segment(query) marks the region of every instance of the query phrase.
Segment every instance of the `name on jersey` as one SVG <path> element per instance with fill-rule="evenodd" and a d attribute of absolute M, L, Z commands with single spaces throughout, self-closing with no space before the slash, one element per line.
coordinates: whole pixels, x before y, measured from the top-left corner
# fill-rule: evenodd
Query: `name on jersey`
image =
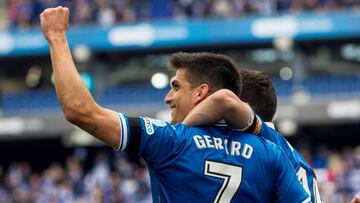
<path fill-rule="evenodd" d="M 222 138 L 205 135 L 195 135 L 194 134 L 193 139 L 198 149 L 210 149 L 223 150 L 228 154 L 234 156 L 241 156 L 247 159 L 250 159 L 253 152 L 253 147 L 250 145 L 246 143 L 243 144 L 237 141 L 231 141 L 230 144 L 226 138 Z"/>

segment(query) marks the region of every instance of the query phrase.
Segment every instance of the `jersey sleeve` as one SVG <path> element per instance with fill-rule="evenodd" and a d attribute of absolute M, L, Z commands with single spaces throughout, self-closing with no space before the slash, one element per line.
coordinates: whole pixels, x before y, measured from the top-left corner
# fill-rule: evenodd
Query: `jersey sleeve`
<path fill-rule="evenodd" d="M 271 131 L 269 126 L 257 115 L 256 115 L 254 111 L 249 107 L 249 114 L 248 125 L 244 128 L 238 130 L 243 131 L 251 134 L 255 134 L 259 136 L 269 140 L 277 145 L 282 144 L 282 140 L 280 136 L 279 135 L 272 132 Z"/>
<path fill-rule="evenodd" d="M 286 151 L 285 149 L 289 149 L 291 153 L 292 152 L 295 150 L 293 148 L 281 134 L 267 125 L 265 122 L 261 121 L 260 128 L 260 129 L 257 134 L 257 135 L 266 139 L 272 142 L 278 146 L 282 149 Z M 260 120 L 261 120 L 259 117 L 257 118 Z"/>
<path fill-rule="evenodd" d="M 261 120 L 255 113 L 251 108 L 249 105 L 248 109 L 249 113 L 249 117 L 247 122 L 247 126 L 244 128 L 238 130 L 243 131 L 252 134 L 258 134 L 261 128 L 262 122 Z"/>
<path fill-rule="evenodd" d="M 305 203 L 312 202 L 308 194 L 304 189 L 298 180 L 296 174 L 295 170 L 292 166 L 282 150 L 276 146 L 277 149 L 275 153 L 276 155 L 275 162 L 276 162 L 274 170 L 274 174 L 275 180 L 273 188 L 275 189 L 273 198 L 274 202 L 285 203 L 291 202 L 298 203 Z"/>
<path fill-rule="evenodd" d="M 252 107 L 248 107 L 249 115 L 249 116 L 246 127 L 242 129 L 237 129 L 251 134 L 259 135 L 259 136 L 269 140 L 277 145 L 282 145 L 283 143 L 282 137 L 281 135 L 277 133 L 277 134 L 272 132 L 270 127 L 257 115 L 255 113 L 251 108 Z M 293 149 L 291 145 L 285 147 L 291 147 L 291 149 Z M 280 148 L 286 148 L 282 147 Z"/>
<path fill-rule="evenodd" d="M 279 132 L 274 129 L 270 127 L 258 117 L 258 118 L 261 122 L 260 130 L 258 131 L 257 135 L 273 143 L 277 146 L 283 151 L 293 167 L 297 170 L 300 167 L 299 162 L 294 154 L 294 148 L 288 142 Z"/>
<path fill-rule="evenodd" d="M 178 149 L 179 145 L 176 144 L 180 142 L 179 137 L 176 132 L 175 127 L 166 122 L 146 117 L 128 117 L 122 113 L 118 113 L 119 118 L 121 127 L 121 137 L 119 147 L 120 151 L 126 151 L 133 154 L 143 157 L 150 167 L 157 167 L 160 165 Z"/>

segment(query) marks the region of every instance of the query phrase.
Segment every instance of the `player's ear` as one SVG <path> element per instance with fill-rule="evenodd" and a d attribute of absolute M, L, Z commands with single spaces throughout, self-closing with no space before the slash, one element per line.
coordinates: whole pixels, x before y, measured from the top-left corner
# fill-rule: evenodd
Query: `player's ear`
<path fill-rule="evenodd" d="M 197 87 L 196 94 L 196 101 L 195 99 L 196 104 L 200 103 L 202 101 L 208 96 L 209 96 L 209 86 L 206 84 L 201 84 L 201 85 Z"/>

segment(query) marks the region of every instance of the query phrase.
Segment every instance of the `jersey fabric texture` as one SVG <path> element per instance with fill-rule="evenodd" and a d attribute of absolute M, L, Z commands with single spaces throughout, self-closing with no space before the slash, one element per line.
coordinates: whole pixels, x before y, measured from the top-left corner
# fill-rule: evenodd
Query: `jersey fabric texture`
<path fill-rule="evenodd" d="M 274 144 L 260 137 L 244 132 L 235 131 L 225 126 L 217 126 L 213 125 L 189 128 L 182 124 L 171 125 L 165 122 L 144 117 L 132 118 L 120 113 L 118 113 L 121 127 L 121 137 L 119 149 L 135 153 L 144 158 L 148 166 L 151 182 L 153 202 L 170 202 L 174 203 L 195 202 L 217 202 L 221 203 L 234 202 L 263 202 L 280 202 L 289 203 L 308 202 L 308 195 L 298 181 L 294 170 L 281 149 Z"/>
<path fill-rule="evenodd" d="M 273 123 L 266 123 L 262 121 L 258 116 L 257 118 L 259 123 L 261 123 L 260 131 L 258 133 L 259 136 L 268 140 L 272 142 L 283 150 L 290 162 L 297 172 L 297 176 L 304 188 L 311 198 L 311 202 L 316 203 L 322 203 L 319 193 L 316 176 L 314 171 L 311 167 L 299 152 L 291 146 L 291 145 L 279 132 L 275 130 Z"/>

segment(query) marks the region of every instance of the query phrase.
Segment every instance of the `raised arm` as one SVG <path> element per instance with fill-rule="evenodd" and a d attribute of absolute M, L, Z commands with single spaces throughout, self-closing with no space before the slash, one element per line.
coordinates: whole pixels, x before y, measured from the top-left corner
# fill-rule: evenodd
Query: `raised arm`
<path fill-rule="evenodd" d="M 190 126 L 201 125 L 213 123 L 224 119 L 230 127 L 237 129 L 243 129 L 251 125 L 253 117 L 254 116 L 247 103 L 240 100 L 238 96 L 231 91 L 226 89 L 222 89 L 215 92 L 208 97 L 196 106 L 188 115 L 183 121 L 185 125 Z"/>
<path fill-rule="evenodd" d="M 95 102 L 90 93 L 83 83 L 72 58 L 69 46 L 67 41 L 66 34 L 68 27 L 69 12 L 68 8 L 60 7 L 47 9 L 40 15 L 41 27 L 44 35 L 49 44 L 53 71 L 54 71 L 55 81 L 55 87 L 57 96 L 66 119 L 109 145 L 115 147 L 119 146 L 120 134 L 120 130 L 119 121 L 116 114 L 112 111 L 101 107 Z"/>

